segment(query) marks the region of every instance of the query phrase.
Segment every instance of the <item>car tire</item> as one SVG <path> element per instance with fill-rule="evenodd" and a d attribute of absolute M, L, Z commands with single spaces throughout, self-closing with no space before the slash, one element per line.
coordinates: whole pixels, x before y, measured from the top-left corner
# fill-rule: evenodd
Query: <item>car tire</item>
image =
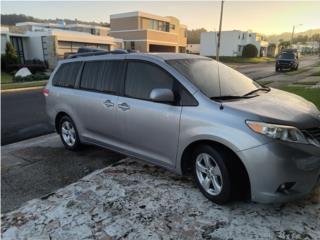
<path fill-rule="evenodd" d="M 277 66 L 275 69 L 276 72 L 279 72 L 279 68 Z"/>
<path fill-rule="evenodd" d="M 212 147 L 208 145 L 204 145 L 197 148 L 194 152 L 192 157 L 193 161 L 193 171 L 196 183 L 203 195 L 215 203 L 219 204 L 223 204 L 228 203 L 231 199 L 232 194 L 231 189 L 231 176 L 230 176 L 226 161 L 228 161 L 227 155 L 222 152 L 224 151 L 218 151 Z"/>
<path fill-rule="evenodd" d="M 74 123 L 71 118 L 67 116 L 64 116 L 60 119 L 59 124 L 59 131 L 60 137 L 66 149 L 70 150 L 71 151 L 76 151 L 80 149 L 81 148 L 81 144 L 77 129 Z"/>

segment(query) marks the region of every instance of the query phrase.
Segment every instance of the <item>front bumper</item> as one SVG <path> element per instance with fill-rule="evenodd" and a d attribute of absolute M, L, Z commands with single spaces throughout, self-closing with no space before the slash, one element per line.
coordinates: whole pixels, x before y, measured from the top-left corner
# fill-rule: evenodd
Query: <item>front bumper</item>
<path fill-rule="evenodd" d="M 298 65 L 297 64 L 296 62 L 287 62 L 283 61 L 285 62 L 277 62 L 276 65 L 277 68 L 281 68 L 285 69 L 292 68 Z"/>
<path fill-rule="evenodd" d="M 279 202 L 283 202 L 299 198 L 311 192 L 320 182 L 320 148 L 315 146 L 302 144 L 288 143 L 277 141 L 275 141 L 270 143 L 239 152 L 240 157 L 243 161 L 249 176 L 251 188 L 251 199 L 254 201 L 264 203 Z M 292 187 L 286 192 L 279 191 L 280 186 L 286 183 L 294 183 Z"/>

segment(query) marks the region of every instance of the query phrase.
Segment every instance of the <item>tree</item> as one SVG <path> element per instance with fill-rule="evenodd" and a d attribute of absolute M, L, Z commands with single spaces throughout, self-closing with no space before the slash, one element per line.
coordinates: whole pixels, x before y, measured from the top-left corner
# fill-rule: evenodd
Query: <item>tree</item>
<path fill-rule="evenodd" d="M 257 57 L 258 53 L 258 50 L 255 45 L 251 44 L 247 44 L 249 45 L 244 46 L 242 53 L 242 57 Z"/>
<path fill-rule="evenodd" d="M 18 62 L 18 56 L 16 51 L 12 44 L 9 42 L 6 43 L 5 54 L 4 54 L 1 55 L 1 67 L 4 69 L 6 69 L 8 64 L 17 64 Z"/>
<path fill-rule="evenodd" d="M 203 28 L 199 28 L 201 29 L 187 30 L 187 43 L 190 44 L 200 44 L 200 37 L 202 32 L 207 32 L 207 30 Z"/>
<path fill-rule="evenodd" d="M 284 49 L 288 48 L 291 44 L 290 41 L 283 41 L 281 42 L 280 42 L 278 46 L 280 51 L 283 49 Z"/>

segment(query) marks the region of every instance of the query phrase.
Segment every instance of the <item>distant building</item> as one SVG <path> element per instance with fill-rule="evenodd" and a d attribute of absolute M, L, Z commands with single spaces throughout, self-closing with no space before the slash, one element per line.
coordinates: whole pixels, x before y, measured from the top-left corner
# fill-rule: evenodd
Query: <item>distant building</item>
<path fill-rule="evenodd" d="M 194 54 L 200 54 L 200 44 L 187 44 L 187 53 Z"/>
<path fill-rule="evenodd" d="M 35 59 L 48 62 L 49 68 L 54 68 L 58 60 L 64 58 L 70 54 L 77 52 L 78 48 L 83 47 L 92 47 L 110 50 L 124 47 L 121 39 L 117 39 L 107 35 L 110 28 L 80 24 L 67 25 L 60 23 L 61 24 L 24 22 L 25 23 L 17 23 L 15 27 L 10 28 L 6 27 L 1 27 L 1 53 L 5 52 L 5 44 L 8 40 L 12 43 L 16 50 L 21 63 Z"/>
<path fill-rule="evenodd" d="M 316 41 L 308 41 L 310 42 L 301 43 L 297 43 L 292 45 L 292 48 L 297 49 L 300 53 L 305 54 L 315 54 L 320 52 L 320 43 Z"/>
<path fill-rule="evenodd" d="M 222 31 L 221 34 L 220 53 L 219 51 L 220 56 L 242 56 L 243 47 L 249 44 L 252 44 L 256 46 L 258 50 L 258 56 L 267 56 L 268 42 L 263 40 L 261 36 L 256 33 L 253 33 L 249 31 L 244 31 L 235 30 L 231 31 Z M 200 40 L 200 55 L 207 56 L 216 56 L 217 36 L 218 32 L 202 32 Z"/>
<path fill-rule="evenodd" d="M 185 52 L 187 44 L 186 31 L 186 26 L 181 24 L 177 18 L 169 16 L 170 17 L 164 17 L 138 11 L 137 12 L 133 12 L 114 14 L 110 16 L 110 35 L 114 36 L 114 37 L 123 39 L 125 49 L 134 50 L 138 50 L 141 52 Z"/>

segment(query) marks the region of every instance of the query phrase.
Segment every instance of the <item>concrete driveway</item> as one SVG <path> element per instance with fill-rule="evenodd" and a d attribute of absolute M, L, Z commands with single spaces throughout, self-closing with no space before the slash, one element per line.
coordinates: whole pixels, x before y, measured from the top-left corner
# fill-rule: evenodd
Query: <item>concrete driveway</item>
<path fill-rule="evenodd" d="M 198 190 L 191 179 L 180 177 L 161 168 L 148 165 L 137 160 L 129 158 L 114 162 L 108 151 L 96 150 L 85 151 L 78 155 L 70 155 L 58 147 L 50 156 L 38 146 L 46 145 L 46 149 L 57 140 L 50 135 L 48 139 L 39 139 L 37 145 L 31 143 L 7 146 L 6 153 L 28 159 L 32 156 L 42 159 L 44 165 L 48 165 L 46 169 L 55 168 L 54 160 L 59 159 L 68 162 L 75 162 L 105 161 L 112 165 L 93 172 L 85 177 L 42 198 L 37 198 L 26 203 L 19 209 L 2 215 L 1 228 L 2 239 L 130 239 L 256 239 L 319 239 L 320 233 L 320 188 L 315 189 L 311 194 L 302 200 L 285 204 L 265 205 L 248 202 L 238 202 L 223 206 L 216 205 L 206 199 Z M 13 184 L 19 189 L 15 182 L 19 178 L 19 174 L 15 174 L 16 180 L 12 177 L 6 184 Z M 41 169 L 33 172 L 33 176 L 48 174 Z M 57 181 L 53 175 L 48 176 L 47 181 Z M 61 168 L 54 171 L 55 175 L 66 170 Z M 64 165 L 69 170 L 77 164 Z M 29 185 L 30 189 L 37 186 L 36 181 Z M 38 155 L 27 154 L 28 150 Z M 7 196 L 2 193 L 2 197 Z"/>

